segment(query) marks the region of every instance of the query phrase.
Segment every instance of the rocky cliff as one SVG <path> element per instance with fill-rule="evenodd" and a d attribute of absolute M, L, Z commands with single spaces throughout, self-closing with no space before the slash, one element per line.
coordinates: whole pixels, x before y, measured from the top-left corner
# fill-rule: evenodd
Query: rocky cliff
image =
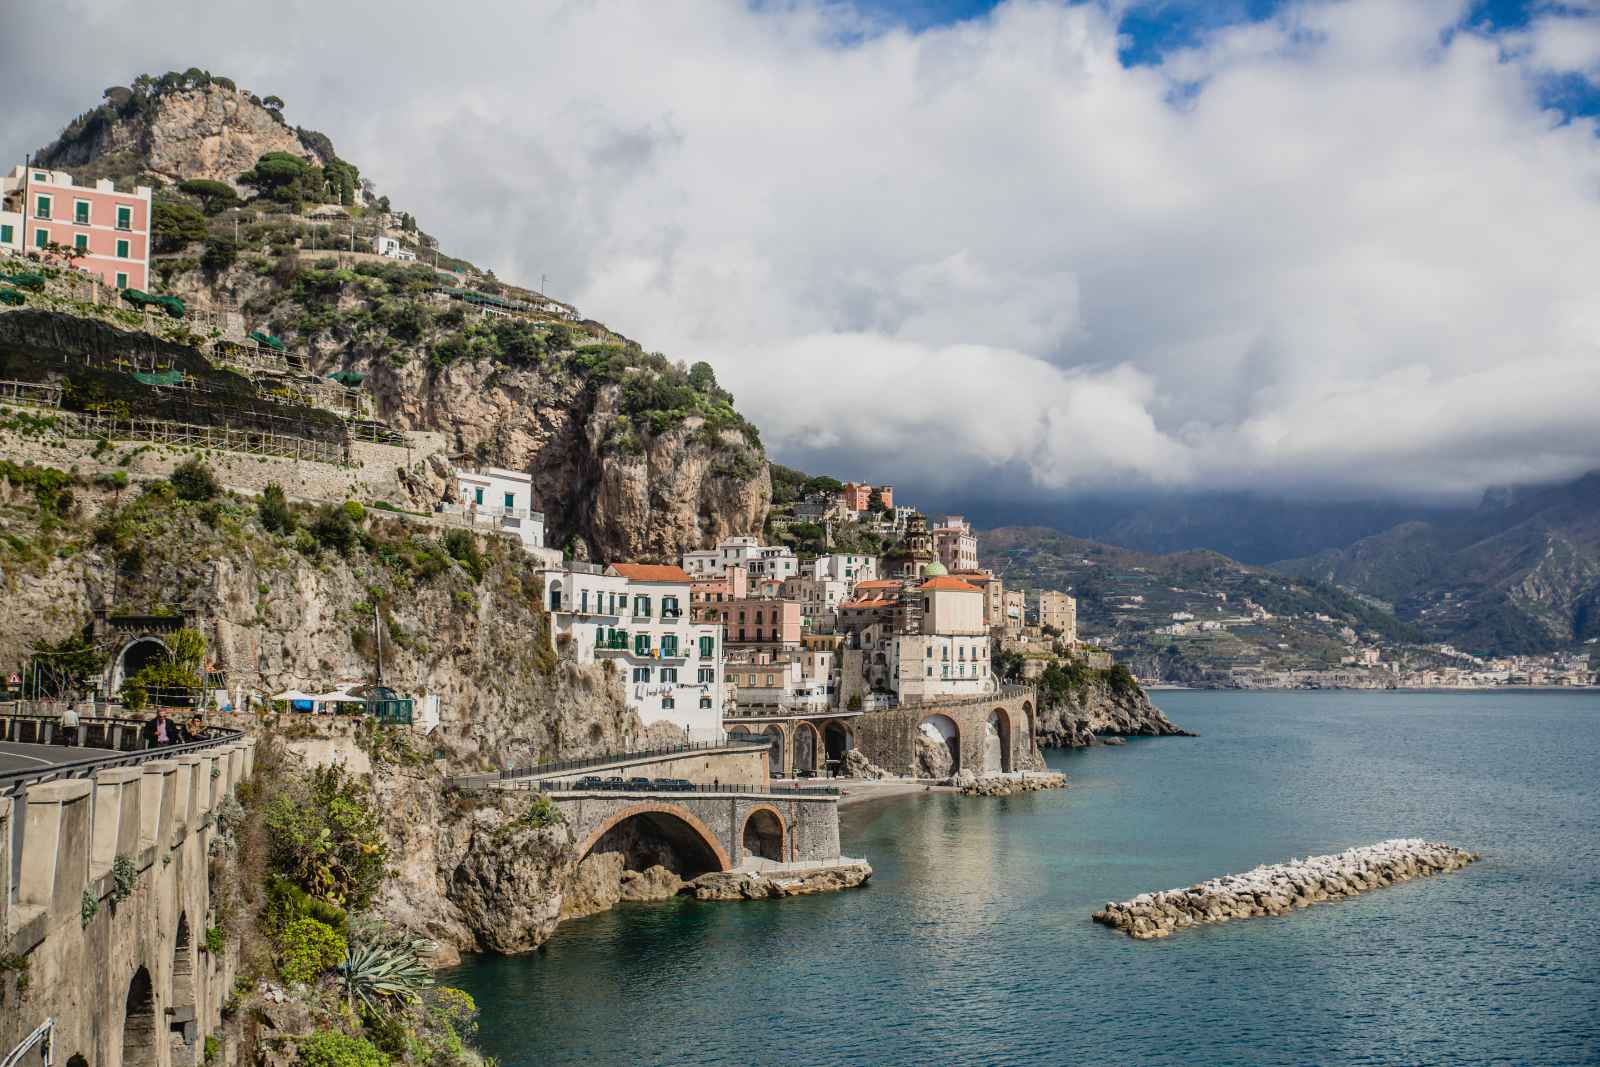
<path fill-rule="evenodd" d="M 1101 736 L 1194 736 L 1170 721 L 1151 701 L 1143 689 L 1114 686 L 1104 678 L 1097 677 L 1080 688 L 1068 690 L 1062 699 L 1054 702 L 1042 702 L 1037 724 L 1038 738 L 1041 746 L 1064 748 L 1084 747 L 1098 743 Z"/>
<path fill-rule="evenodd" d="M 105 103 L 75 119 L 56 141 L 37 152 L 36 164 L 72 172 L 77 180 L 150 176 L 168 184 L 195 178 L 232 182 L 267 152 L 284 151 L 322 165 L 333 156 L 324 136 L 289 128 L 277 112 L 223 78 L 188 88 L 174 86 L 163 90 L 155 84 L 108 89 Z"/>

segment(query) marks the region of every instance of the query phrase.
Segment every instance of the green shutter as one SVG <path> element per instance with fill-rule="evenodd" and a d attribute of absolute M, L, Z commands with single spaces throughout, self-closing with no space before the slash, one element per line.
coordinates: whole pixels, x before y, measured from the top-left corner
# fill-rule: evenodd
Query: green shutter
<path fill-rule="evenodd" d="M 124 206 L 117 206 L 117 222 L 116 224 L 118 229 L 131 229 L 131 208 Z"/>
<path fill-rule="evenodd" d="M 77 223 L 82 224 L 88 224 L 90 220 L 90 205 L 85 202 L 79 202 L 75 204 L 75 218 Z"/>
<path fill-rule="evenodd" d="M 13 241 L 14 229 L 12 225 L 0 225 L 0 243 L 5 243 L 9 244 Z"/>
<path fill-rule="evenodd" d="M 41 195 L 36 198 L 36 218 L 49 219 L 51 216 L 51 202 L 49 197 Z"/>
<path fill-rule="evenodd" d="M 117 258 L 129 258 L 130 252 L 130 244 L 128 240 L 119 239 L 116 244 L 116 254 Z"/>
<path fill-rule="evenodd" d="M 75 234 L 74 239 L 75 247 L 81 250 L 88 251 L 88 234 Z"/>
<path fill-rule="evenodd" d="M 648 655 L 650 648 L 650 642 L 649 635 L 645 634 L 640 634 L 635 637 L 634 651 L 636 655 Z"/>
<path fill-rule="evenodd" d="M 41 248 L 45 248 L 49 241 L 48 231 L 43 229 L 36 230 L 35 239 L 36 247 Z"/>

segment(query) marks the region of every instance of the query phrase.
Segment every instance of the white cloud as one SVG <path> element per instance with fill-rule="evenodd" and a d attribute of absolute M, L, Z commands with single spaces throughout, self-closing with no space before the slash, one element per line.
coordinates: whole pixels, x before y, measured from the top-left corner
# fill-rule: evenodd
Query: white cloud
<path fill-rule="evenodd" d="M 292 119 L 325 131 L 399 202 L 468 257 L 577 302 L 586 312 L 675 357 L 711 359 L 779 457 L 847 464 L 836 472 L 955 489 L 1021 475 L 1041 490 L 1112 485 L 1465 491 L 1521 476 L 1556 477 L 1599 465 L 1596 279 L 1600 265 L 1600 154 L 1591 122 L 1557 123 L 1538 103 L 1536 74 L 1596 69 L 1596 19 L 1552 16 L 1505 40 L 1450 30 L 1466 11 L 1460 0 L 1363 0 L 1295 6 L 1272 21 L 1222 30 L 1156 68 L 1120 66 L 1114 13 L 1099 5 L 1012 1 L 983 20 L 918 33 L 872 25 L 839 5 L 669 1 L 529 4 L 500 0 L 461 20 L 431 4 L 396 3 L 372 14 L 305 3 L 263 22 L 257 5 L 183 3 L 84 43 L 68 73 L 0 53 L 0 89 L 31 104 L 3 121 L 18 153 L 131 69 L 204 66 L 287 98 Z M 8 41 L 47 40 L 46 12 L 25 6 Z"/>

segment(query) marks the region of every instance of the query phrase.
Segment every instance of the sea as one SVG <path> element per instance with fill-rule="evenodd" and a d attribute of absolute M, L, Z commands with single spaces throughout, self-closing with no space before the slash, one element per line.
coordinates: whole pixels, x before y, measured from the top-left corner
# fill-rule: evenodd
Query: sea
<path fill-rule="evenodd" d="M 563 925 L 538 953 L 518 958 L 475 957 L 440 979 L 471 992 L 482 1011 L 478 1045 L 505 1067 L 562 1064 L 1535 1064 L 1600 1064 L 1600 695 L 1592 692 L 1168 692 L 1155 694 L 1159 707 L 1198 738 L 1129 739 L 1126 745 L 1047 754 L 1070 788 L 1009 798 L 963 798 L 941 793 L 874 802 L 843 812 L 843 848 L 876 868 L 866 888 L 821 896 L 761 902 L 636 904 Z M 1163 941 L 1137 942 L 1090 921 L 1106 901 L 1398 836 L 1445 841 L 1483 854 L 1470 868 L 1291 913 L 1181 931 Z"/>

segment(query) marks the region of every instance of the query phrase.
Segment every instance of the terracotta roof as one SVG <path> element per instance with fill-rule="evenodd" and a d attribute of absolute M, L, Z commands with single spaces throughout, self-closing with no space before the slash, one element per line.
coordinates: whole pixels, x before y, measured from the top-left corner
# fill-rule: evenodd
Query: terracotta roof
<path fill-rule="evenodd" d="M 890 608 L 896 606 L 897 601 L 887 598 L 869 598 L 844 602 L 840 604 L 840 609 L 849 609 L 866 610 L 882 608 Z"/>
<path fill-rule="evenodd" d="M 854 588 L 858 590 L 869 589 L 898 589 L 903 585 L 902 581 L 895 579 L 879 579 L 857 582 Z"/>
<path fill-rule="evenodd" d="M 678 565 L 660 565 L 625 563 L 611 564 L 611 570 L 618 575 L 637 582 L 677 583 L 690 583 L 691 577 Z"/>
<path fill-rule="evenodd" d="M 924 591 L 961 591 L 982 592 L 979 588 L 959 578 L 945 575 L 932 578 L 924 582 L 920 588 Z"/>

